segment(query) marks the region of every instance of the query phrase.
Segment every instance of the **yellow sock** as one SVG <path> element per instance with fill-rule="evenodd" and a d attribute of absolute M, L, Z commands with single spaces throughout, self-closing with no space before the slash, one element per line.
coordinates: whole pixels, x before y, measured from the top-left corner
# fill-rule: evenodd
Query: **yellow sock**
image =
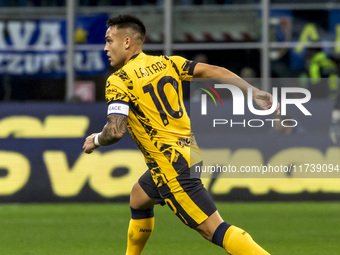
<path fill-rule="evenodd" d="M 131 219 L 130 222 L 128 230 L 128 239 L 127 246 L 126 255 L 140 255 L 142 252 L 144 248 L 146 243 L 150 236 L 154 227 L 154 217 L 150 217 L 152 218 L 136 219 Z"/>
<path fill-rule="evenodd" d="M 266 251 L 256 243 L 248 233 L 243 230 L 239 228 L 234 226 L 230 226 L 227 231 L 224 237 L 223 244 L 224 249 L 230 254 L 235 255 L 268 255 L 270 254 Z"/>

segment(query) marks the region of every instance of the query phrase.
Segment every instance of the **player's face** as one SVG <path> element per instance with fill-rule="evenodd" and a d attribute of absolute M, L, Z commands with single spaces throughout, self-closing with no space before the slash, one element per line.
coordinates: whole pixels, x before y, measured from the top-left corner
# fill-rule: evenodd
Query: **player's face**
<path fill-rule="evenodd" d="M 106 42 L 104 49 L 105 53 L 106 51 L 109 58 L 110 64 L 110 65 L 117 68 L 120 68 L 125 64 L 127 56 L 127 51 L 125 47 L 123 34 L 121 33 L 123 32 L 116 28 L 118 27 L 113 26 L 108 28 L 105 36 Z"/>

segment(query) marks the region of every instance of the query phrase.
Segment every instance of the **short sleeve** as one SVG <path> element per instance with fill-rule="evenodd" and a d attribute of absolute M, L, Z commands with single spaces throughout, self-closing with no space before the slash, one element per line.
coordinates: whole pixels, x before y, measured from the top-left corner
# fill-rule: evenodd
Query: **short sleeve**
<path fill-rule="evenodd" d="M 106 85 L 106 90 L 105 97 L 108 104 L 110 104 L 114 102 L 119 102 L 128 103 L 129 101 L 128 93 L 127 92 L 127 88 L 121 78 L 115 75 L 111 75 L 107 80 Z"/>
<path fill-rule="evenodd" d="M 179 73 L 180 79 L 183 81 L 189 81 L 193 76 L 194 69 L 197 63 L 198 62 L 188 60 L 182 57 L 178 56 L 173 56 L 169 58 L 171 59 L 171 61 L 177 66 Z"/>

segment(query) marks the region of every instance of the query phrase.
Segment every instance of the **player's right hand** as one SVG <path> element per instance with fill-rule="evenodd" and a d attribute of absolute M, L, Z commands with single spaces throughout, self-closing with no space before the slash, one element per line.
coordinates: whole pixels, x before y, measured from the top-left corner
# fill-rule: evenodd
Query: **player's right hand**
<path fill-rule="evenodd" d="M 94 133 L 92 134 L 86 138 L 84 144 L 82 148 L 83 148 L 84 153 L 91 154 L 94 150 L 95 149 L 99 147 L 94 144 L 94 136 L 98 133 Z"/>

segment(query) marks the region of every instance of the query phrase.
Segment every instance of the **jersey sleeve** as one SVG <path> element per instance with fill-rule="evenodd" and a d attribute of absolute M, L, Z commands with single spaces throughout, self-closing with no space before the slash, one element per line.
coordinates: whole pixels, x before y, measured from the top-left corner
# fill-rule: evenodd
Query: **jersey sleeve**
<path fill-rule="evenodd" d="M 128 116 L 129 114 L 129 99 L 126 86 L 120 77 L 114 76 L 116 75 L 111 75 L 108 79 L 106 83 L 106 91 L 105 95 L 108 106 L 108 108 L 107 115 L 116 114 L 118 114 Z"/>
<path fill-rule="evenodd" d="M 108 104 L 110 104 L 114 102 L 120 103 L 124 103 L 128 104 L 129 103 L 129 99 L 127 91 L 127 88 L 123 81 L 117 76 L 113 75 L 112 75 L 107 79 L 106 86 L 105 97 Z"/>
<path fill-rule="evenodd" d="M 193 72 L 197 62 L 188 60 L 182 57 L 178 56 L 172 56 L 170 58 L 175 65 L 177 66 L 179 73 L 180 79 L 183 81 L 189 81 L 192 77 L 193 79 Z"/>

